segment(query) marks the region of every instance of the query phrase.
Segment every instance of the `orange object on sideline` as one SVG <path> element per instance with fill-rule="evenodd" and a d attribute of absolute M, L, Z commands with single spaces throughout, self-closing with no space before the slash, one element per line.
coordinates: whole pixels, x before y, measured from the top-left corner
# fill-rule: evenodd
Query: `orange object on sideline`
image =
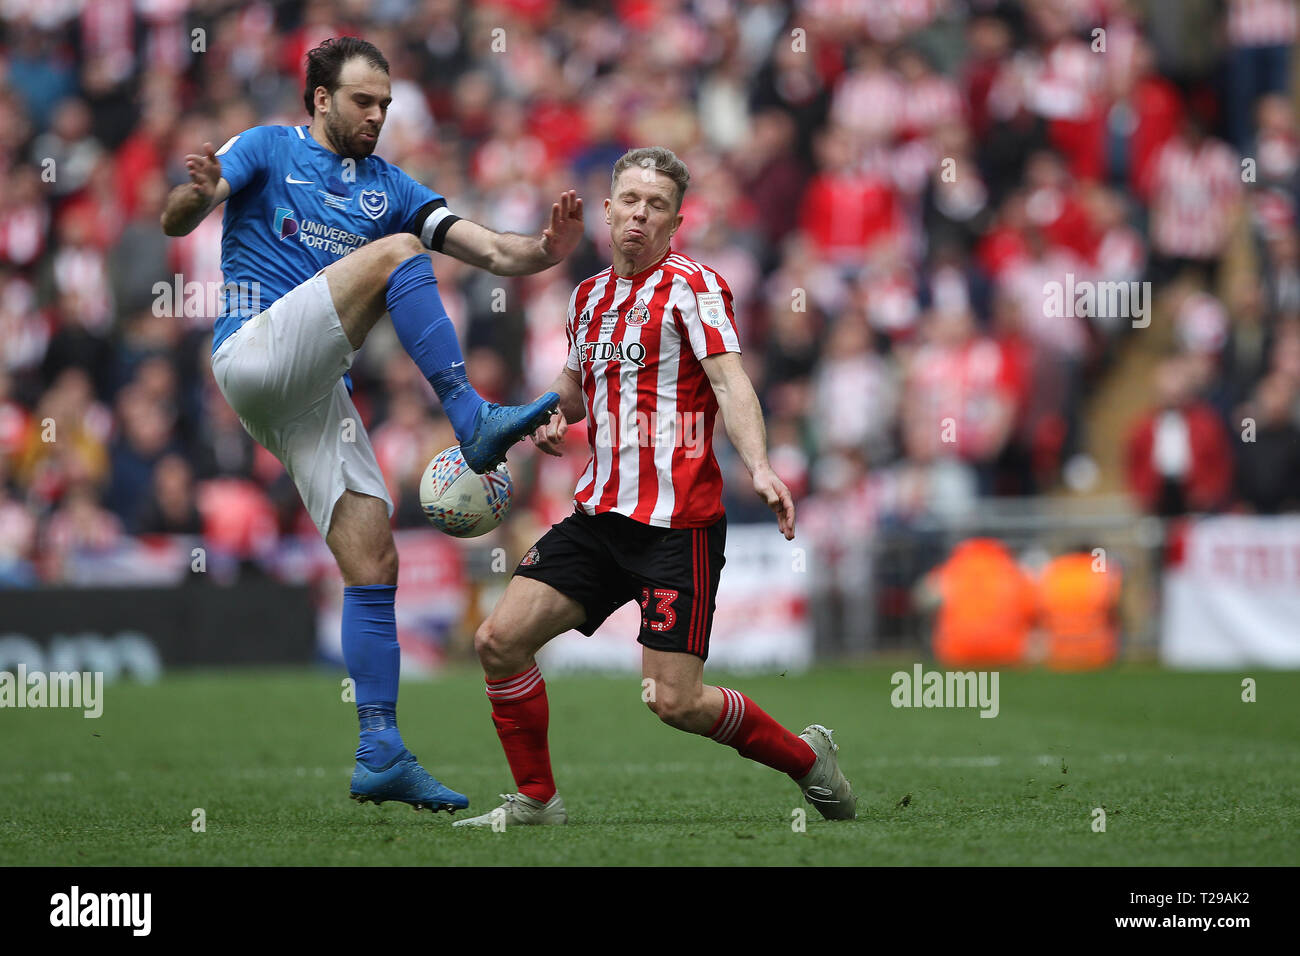
<path fill-rule="evenodd" d="M 1121 587 L 1120 572 L 1112 566 L 1094 567 L 1094 556 L 1084 553 L 1060 555 L 1048 563 L 1039 577 L 1039 601 L 1047 642 L 1046 666 L 1059 670 L 1081 670 L 1102 668 L 1112 663 L 1118 654 L 1118 637 L 1115 618 Z"/>
<path fill-rule="evenodd" d="M 1003 544 L 995 539 L 975 538 L 961 543 L 937 571 L 936 581 L 942 602 L 937 618 L 933 646 L 936 660 L 946 667 L 981 665 L 1014 665 L 1024 662 L 1028 637 L 1036 616 L 1036 587 Z"/>

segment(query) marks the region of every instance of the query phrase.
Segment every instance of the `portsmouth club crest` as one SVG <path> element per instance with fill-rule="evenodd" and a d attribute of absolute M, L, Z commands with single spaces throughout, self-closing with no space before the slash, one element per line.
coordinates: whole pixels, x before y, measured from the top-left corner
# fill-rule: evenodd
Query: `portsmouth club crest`
<path fill-rule="evenodd" d="M 649 310 L 644 301 L 638 300 L 634 306 L 629 310 L 625 317 L 626 325 L 630 327 L 638 327 L 644 325 L 649 320 L 650 316 Z"/>
<path fill-rule="evenodd" d="M 379 190 L 362 190 L 359 195 L 361 209 L 371 220 L 378 220 L 388 211 L 388 199 L 385 191 Z"/>

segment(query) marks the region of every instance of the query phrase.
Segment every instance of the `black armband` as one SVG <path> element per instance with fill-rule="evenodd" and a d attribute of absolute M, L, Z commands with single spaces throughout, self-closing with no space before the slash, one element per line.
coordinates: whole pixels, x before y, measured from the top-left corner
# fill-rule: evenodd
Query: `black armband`
<path fill-rule="evenodd" d="M 419 237 L 425 247 L 435 251 L 441 251 L 445 234 L 452 224 L 461 218 L 449 212 L 445 199 L 432 200 L 422 207 L 413 217 L 410 231 Z"/>

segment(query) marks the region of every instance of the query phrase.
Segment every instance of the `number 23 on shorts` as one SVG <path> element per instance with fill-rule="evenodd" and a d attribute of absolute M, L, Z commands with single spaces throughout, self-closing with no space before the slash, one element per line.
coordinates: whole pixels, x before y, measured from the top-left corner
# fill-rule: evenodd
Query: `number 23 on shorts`
<path fill-rule="evenodd" d="M 676 613 L 672 606 L 679 596 L 678 590 L 655 588 L 652 593 L 651 588 L 643 588 L 640 603 L 642 610 L 642 621 L 644 627 L 657 632 L 665 632 L 671 630 L 676 622 Z M 649 610 L 649 605 L 652 598 L 656 601 L 653 611 Z M 651 614 L 661 616 L 658 620 L 653 620 Z"/>

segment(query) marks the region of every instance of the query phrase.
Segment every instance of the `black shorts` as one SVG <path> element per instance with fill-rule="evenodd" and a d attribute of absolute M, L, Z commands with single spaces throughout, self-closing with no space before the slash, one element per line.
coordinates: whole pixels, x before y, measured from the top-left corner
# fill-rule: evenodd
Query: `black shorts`
<path fill-rule="evenodd" d="M 639 643 L 654 650 L 689 653 L 706 660 L 721 569 L 725 562 L 726 515 L 712 525 L 700 528 L 674 529 L 653 527 L 610 511 L 594 516 L 578 511 L 552 527 L 526 554 L 514 574 L 543 582 L 583 605 L 587 617 L 578 630 L 589 637 L 617 609 L 633 599 L 642 606 Z"/>

